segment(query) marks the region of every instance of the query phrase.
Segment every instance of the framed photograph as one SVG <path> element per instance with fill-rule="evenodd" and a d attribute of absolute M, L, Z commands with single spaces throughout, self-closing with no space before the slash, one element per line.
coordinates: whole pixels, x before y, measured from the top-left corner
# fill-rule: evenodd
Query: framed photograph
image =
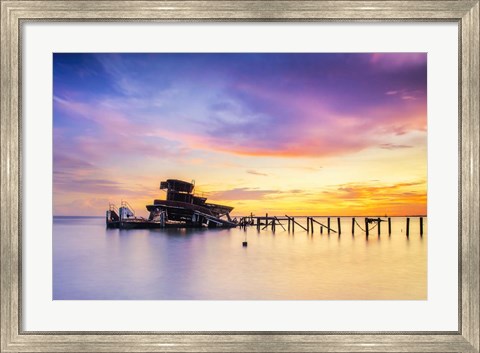
<path fill-rule="evenodd" d="M 251 352 L 406 351 L 480 352 L 479 272 L 479 98 L 479 1 L 350 2 L 304 1 L 101 1 L 1 1 L 1 352 L 160 351 Z"/>

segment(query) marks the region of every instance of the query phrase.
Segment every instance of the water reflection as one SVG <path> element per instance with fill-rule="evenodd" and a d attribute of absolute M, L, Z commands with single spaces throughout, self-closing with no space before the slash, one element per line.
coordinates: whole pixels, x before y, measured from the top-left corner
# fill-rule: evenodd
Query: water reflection
<path fill-rule="evenodd" d="M 392 218 L 392 234 L 382 227 L 380 237 L 375 233 L 367 237 L 358 228 L 353 235 L 320 233 L 317 227 L 312 235 L 296 228 L 294 234 L 277 227 L 275 235 L 270 230 L 244 229 L 217 230 L 207 229 L 106 230 L 103 218 L 54 218 L 53 261 L 54 299 L 210 299 L 267 300 L 284 299 L 288 300 L 321 299 L 427 299 L 427 252 L 426 221 L 424 225 L 424 236 L 420 237 L 414 230 L 415 220 L 411 219 L 411 231 L 408 239 L 401 230 L 405 220 Z M 343 218 L 341 227 L 350 233 L 351 218 Z M 249 247 L 241 247 L 246 237 Z"/>

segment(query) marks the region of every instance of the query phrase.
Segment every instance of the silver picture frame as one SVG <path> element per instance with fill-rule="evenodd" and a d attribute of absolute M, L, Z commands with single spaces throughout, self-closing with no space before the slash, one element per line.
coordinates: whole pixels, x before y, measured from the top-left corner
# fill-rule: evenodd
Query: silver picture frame
<path fill-rule="evenodd" d="M 276 1 L 122 1 L 7 1 L 1 0 L 1 177 L 0 181 L 1 223 L 0 255 L 1 273 L 1 319 L 0 352 L 461 352 L 478 353 L 480 345 L 479 273 L 480 263 L 480 217 L 479 130 L 480 124 L 479 1 Z M 456 332 L 183 332 L 33 332 L 22 330 L 22 221 L 22 177 L 21 46 L 22 24 L 40 21 L 225 21 L 319 21 L 373 21 L 378 22 L 401 21 L 433 21 L 458 23 L 459 29 L 459 189 L 459 326 Z"/>

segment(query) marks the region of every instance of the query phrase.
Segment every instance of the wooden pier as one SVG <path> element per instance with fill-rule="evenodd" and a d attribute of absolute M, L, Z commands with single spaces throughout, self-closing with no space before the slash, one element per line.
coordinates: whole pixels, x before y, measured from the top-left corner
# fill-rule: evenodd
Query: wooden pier
<path fill-rule="evenodd" d="M 249 216 L 241 217 L 238 223 L 238 226 L 245 229 L 248 227 L 256 227 L 258 231 L 269 229 L 274 233 L 279 225 L 283 230 L 294 233 L 296 227 L 301 229 L 309 234 L 313 235 L 315 231 L 315 227 L 320 230 L 320 234 L 326 233 L 330 235 L 332 233 L 342 235 L 341 222 L 341 217 L 318 216 L 314 217 L 309 216 L 305 217 L 297 217 L 297 221 L 294 217 L 288 215 L 280 216 L 270 216 L 266 213 L 265 216 L 254 216 L 253 213 Z M 369 237 L 376 227 L 376 232 L 379 238 L 381 235 L 381 223 L 387 222 L 388 235 L 390 236 L 392 232 L 392 226 L 391 217 L 359 217 L 364 219 L 364 226 L 360 225 L 355 217 L 351 217 L 351 226 L 352 236 L 359 231 Z M 410 221 L 412 217 L 405 217 L 406 222 L 405 231 L 406 236 L 410 237 Z M 423 237 L 424 227 L 423 216 L 419 216 L 419 235 Z M 298 218 L 306 219 L 306 223 L 302 223 L 298 222 Z M 319 219 L 326 220 L 326 224 Z M 335 229 L 331 226 L 336 224 Z"/>

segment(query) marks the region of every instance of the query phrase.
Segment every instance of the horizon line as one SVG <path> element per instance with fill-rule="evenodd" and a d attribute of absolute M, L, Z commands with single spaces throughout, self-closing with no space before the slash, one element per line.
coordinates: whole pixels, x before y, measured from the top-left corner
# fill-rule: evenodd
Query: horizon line
<path fill-rule="evenodd" d="M 415 214 L 413 215 L 300 215 L 288 216 L 292 218 L 297 217 L 327 217 L 325 218 L 332 217 L 330 218 L 337 217 L 343 218 L 350 217 L 384 217 L 382 218 L 389 217 L 391 218 L 396 217 L 428 217 L 428 214 Z M 103 218 L 106 216 L 92 215 L 53 215 L 53 217 L 75 217 L 96 218 Z M 268 218 L 269 217 L 285 217 L 285 215 L 281 215 L 269 214 Z M 243 218 L 241 217 L 249 218 L 251 215 L 242 216 L 232 216 L 230 217 Z M 255 217 L 265 217 L 264 215 L 258 216 L 252 216 Z"/>

